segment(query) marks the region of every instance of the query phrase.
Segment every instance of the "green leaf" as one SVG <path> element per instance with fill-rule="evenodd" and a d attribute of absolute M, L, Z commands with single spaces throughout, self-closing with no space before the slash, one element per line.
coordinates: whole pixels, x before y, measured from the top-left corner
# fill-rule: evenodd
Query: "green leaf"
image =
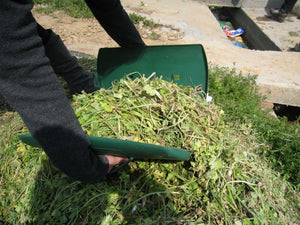
<path fill-rule="evenodd" d="M 109 103 L 105 103 L 101 102 L 101 106 L 105 112 L 112 112 L 114 110 L 114 106 L 110 105 Z"/>
<path fill-rule="evenodd" d="M 155 96 L 156 94 L 156 89 L 147 84 L 147 86 L 146 84 L 143 88 L 144 91 L 147 91 L 145 92 L 151 96 Z"/>
<path fill-rule="evenodd" d="M 123 95 L 122 93 L 114 93 L 113 97 L 114 96 L 116 98 L 120 99 L 124 96 Z"/>

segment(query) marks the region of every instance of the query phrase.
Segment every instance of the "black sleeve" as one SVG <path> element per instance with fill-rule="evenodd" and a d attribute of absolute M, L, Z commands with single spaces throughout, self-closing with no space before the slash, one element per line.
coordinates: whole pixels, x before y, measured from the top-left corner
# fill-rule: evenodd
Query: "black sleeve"
<path fill-rule="evenodd" d="M 20 115 L 31 133 L 38 141 L 55 166 L 71 177 L 86 183 L 95 183 L 102 180 L 108 170 L 108 161 L 106 157 L 97 157 L 89 148 L 90 143 L 76 118 L 67 98 L 45 54 L 45 51 L 41 40 L 37 33 L 37 24 L 32 16 L 31 11 L 33 5 L 32 0 L 1 0 L 0 10 L 0 92 L 8 102 Z"/>
<path fill-rule="evenodd" d="M 97 20 L 110 36 L 122 47 L 133 47 L 146 46 L 142 39 L 138 31 L 131 20 L 121 4 L 119 0 L 85 0 L 86 4 L 87 4 Z"/>

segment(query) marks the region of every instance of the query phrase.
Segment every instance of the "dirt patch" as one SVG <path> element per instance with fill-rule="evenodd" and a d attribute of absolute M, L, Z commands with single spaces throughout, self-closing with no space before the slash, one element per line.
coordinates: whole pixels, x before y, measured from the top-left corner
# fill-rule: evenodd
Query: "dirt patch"
<path fill-rule="evenodd" d="M 35 10 L 33 10 L 33 14 L 38 23 L 40 23 L 44 28 L 51 29 L 60 36 L 68 48 L 72 51 L 82 52 L 86 54 L 97 56 L 99 48 L 108 47 L 118 47 L 117 43 L 113 41 L 110 37 L 100 25 L 96 19 L 72 18 L 62 11 L 56 11 L 49 15 L 39 13 Z M 146 44 L 149 45 L 156 45 L 179 44 L 181 43 L 184 36 L 184 32 L 174 26 L 161 24 L 156 28 L 147 27 L 140 24 L 137 28 Z"/>

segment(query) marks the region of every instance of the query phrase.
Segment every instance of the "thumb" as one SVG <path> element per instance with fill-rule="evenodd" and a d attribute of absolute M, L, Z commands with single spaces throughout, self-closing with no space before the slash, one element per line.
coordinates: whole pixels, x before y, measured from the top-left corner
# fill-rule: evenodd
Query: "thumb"
<path fill-rule="evenodd" d="M 128 160 L 128 158 L 126 157 L 115 156 L 109 155 L 105 155 L 107 158 L 109 162 L 109 168 L 107 173 L 109 173 L 112 169 L 115 166 L 123 162 L 127 162 Z"/>

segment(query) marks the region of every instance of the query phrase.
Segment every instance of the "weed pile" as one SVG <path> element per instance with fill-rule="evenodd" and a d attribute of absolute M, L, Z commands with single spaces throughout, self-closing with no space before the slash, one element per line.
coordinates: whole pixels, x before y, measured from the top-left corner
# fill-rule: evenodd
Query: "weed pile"
<path fill-rule="evenodd" d="M 84 94 L 76 96 L 73 105 L 77 118 L 88 135 L 104 137 L 108 137 L 141 142 L 185 149 L 196 149 L 200 151 L 201 147 L 211 144 L 218 134 L 214 134 L 222 125 L 220 119 L 222 111 L 215 106 L 208 103 L 200 97 L 205 95 L 200 89 L 196 90 L 189 87 L 179 88 L 176 84 L 167 82 L 157 78 L 151 81 L 143 77 L 133 81 L 129 79 L 123 79 L 118 83 L 113 86 L 111 90 L 103 90 L 89 94 Z"/>
<path fill-rule="evenodd" d="M 9 223 L 60 224 L 229 224 L 296 224 L 299 219 L 299 195 L 295 188 L 270 167 L 267 159 L 259 155 L 259 149 L 265 144 L 259 141 L 250 123 L 239 123 L 226 121 L 226 111 L 216 104 L 206 102 L 205 95 L 200 88 L 192 88 L 168 82 L 156 77 L 149 79 L 142 76 L 134 80 L 125 78 L 113 84 L 112 88 L 108 90 L 102 89 L 94 93 L 77 95 L 72 103 L 77 118 L 88 135 L 129 140 L 191 150 L 195 150 L 190 161 L 183 162 L 149 161 L 133 161 L 123 170 L 106 178 L 104 182 L 93 185 L 85 185 L 69 178 L 51 165 L 42 151 L 18 142 L 15 137 L 11 137 L 14 144 L 6 145 L 1 154 L 5 162 L 1 169 L 2 178 L 1 191 L 1 217 Z M 15 133 L 21 132 L 17 128 Z"/>

